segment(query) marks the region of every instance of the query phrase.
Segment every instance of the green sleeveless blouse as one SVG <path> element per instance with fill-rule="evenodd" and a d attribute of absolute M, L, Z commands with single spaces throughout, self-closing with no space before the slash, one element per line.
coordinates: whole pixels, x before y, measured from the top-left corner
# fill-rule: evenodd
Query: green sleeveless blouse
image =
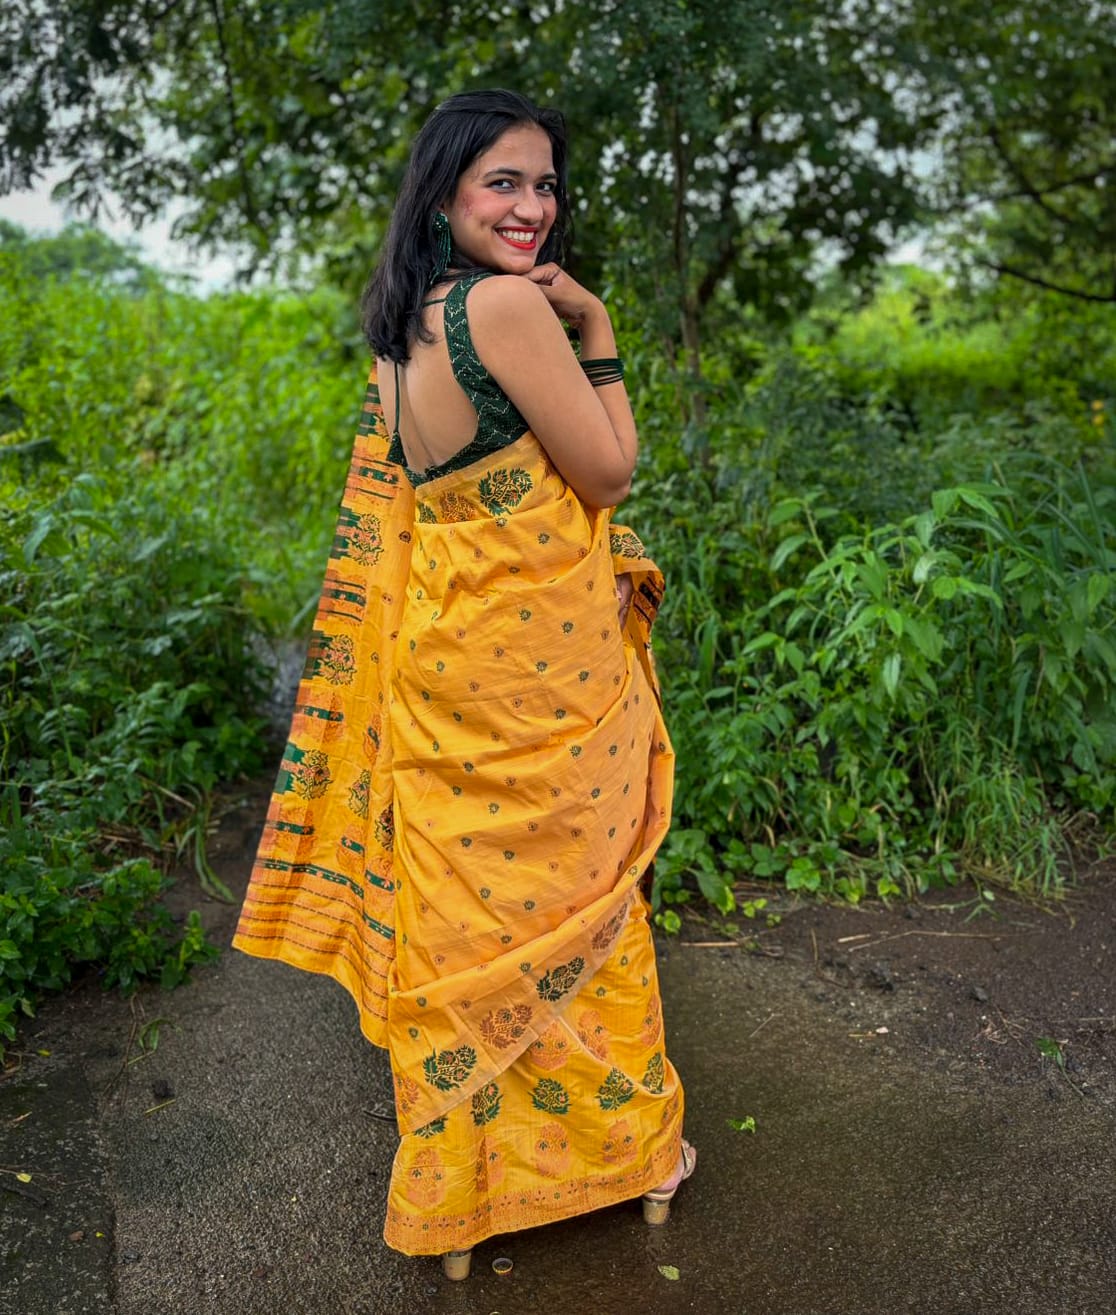
<path fill-rule="evenodd" d="M 476 410 L 478 419 L 474 436 L 465 446 L 446 461 L 415 472 L 407 466 L 399 431 L 400 408 L 398 364 L 395 365 L 395 419 L 387 459 L 402 466 L 411 484 L 416 487 L 467 466 L 510 445 L 528 430 L 528 424 L 478 358 L 469 330 L 466 308 L 467 293 L 481 280 L 493 275 L 495 271 L 479 271 L 458 281 L 445 297 L 424 304 L 431 305 L 445 301 L 444 328 L 447 348 L 454 377 Z"/>

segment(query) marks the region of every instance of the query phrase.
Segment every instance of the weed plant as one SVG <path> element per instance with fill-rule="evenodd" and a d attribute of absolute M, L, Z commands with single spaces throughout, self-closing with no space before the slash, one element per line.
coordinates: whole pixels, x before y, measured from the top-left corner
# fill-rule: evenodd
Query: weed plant
<path fill-rule="evenodd" d="M 166 846 L 197 832 L 203 873 L 208 798 L 217 784 L 260 769 L 266 749 L 259 710 L 269 683 L 266 640 L 286 632 L 317 590 L 360 392 L 354 331 L 342 303 L 328 292 L 299 298 L 267 293 L 201 299 L 170 289 L 130 256 L 96 236 L 4 241 L 0 232 L 0 293 L 8 312 L 0 322 L 0 664 L 0 883 L 0 1045 L 41 991 L 62 985 L 78 965 L 94 965 L 106 983 L 127 987 L 152 974 L 171 985 L 209 953 L 196 917 L 177 927 L 159 902 Z"/>
<path fill-rule="evenodd" d="M 1052 364 L 1043 401 L 1014 338 L 1035 346 L 1043 316 L 1026 306 L 1009 333 L 990 314 L 980 331 L 986 344 L 1009 339 L 1009 363 L 974 354 L 962 388 L 964 353 L 946 340 L 942 326 L 906 316 L 907 331 L 889 344 L 875 326 L 896 316 L 902 302 L 885 298 L 857 316 L 848 310 L 823 345 L 815 331 L 789 347 L 770 346 L 738 389 L 715 400 L 702 464 L 687 459 L 687 435 L 670 431 L 667 406 L 641 397 L 642 432 L 656 435 L 626 514 L 646 532 L 671 584 L 656 646 L 678 761 L 675 823 L 658 867 L 656 897 L 665 904 L 689 898 L 690 883 L 725 913 L 733 908 L 735 881 L 769 877 L 795 889 L 845 896 L 910 893 L 966 877 L 1051 894 L 1064 879 L 1070 834 L 1083 821 L 1110 831 L 1116 797 L 1116 662 L 1113 505 L 1116 489 L 1110 409 L 1093 369 L 1096 356 L 1111 351 L 1110 322 L 1095 316 L 1086 363 L 1049 351 L 1032 356 Z M 870 341 L 879 368 L 850 365 L 849 344 Z M 935 351 L 950 368 L 921 372 Z M 906 308 L 922 293 L 907 289 Z"/>

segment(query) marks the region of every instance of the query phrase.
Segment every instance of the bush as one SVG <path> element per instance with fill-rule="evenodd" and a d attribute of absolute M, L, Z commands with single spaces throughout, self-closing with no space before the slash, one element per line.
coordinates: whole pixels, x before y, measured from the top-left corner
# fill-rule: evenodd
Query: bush
<path fill-rule="evenodd" d="M 1069 819 L 1085 813 L 1110 824 L 1116 795 L 1116 597 L 1110 574 L 1116 548 L 1109 488 L 1099 497 L 1083 474 L 1048 469 L 1018 473 L 1019 486 L 988 485 L 939 491 L 920 515 L 827 541 L 822 528 L 838 515 L 815 497 L 785 498 L 752 533 L 732 526 L 749 550 L 729 541 L 724 554 L 734 565 L 749 562 L 752 605 L 728 611 L 716 562 L 716 528 L 707 527 L 701 551 L 686 554 L 713 588 L 686 590 L 669 619 L 676 656 L 687 632 L 692 636 L 689 656 L 668 666 L 667 695 L 679 758 L 678 821 L 659 869 L 659 895 L 671 899 L 691 874 L 707 898 L 728 911 L 733 880 L 746 876 L 777 876 L 792 888 L 849 896 L 917 891 L 963 875 L 1048 892 L 1058 887 Z M 687 615 L 687 597 L 705 599 L 705 616 Z"/>
<path fill-rule="evenodd" d="M 160 974 L 166 983 L 205 954 L 195 923 L 181 936 L 156 902 L 166 880 L 145 860 L 119 862 L 111 853 L 121 846 L 161 851 L 173 824 L 189 824 L 189 813 L 220 781 L 259 768 L 262 755 L 262 722 L 255 712 L 266 687 L 266 671 L 250 647 L 256 628 L 242 598 L 241 573 L 200 512 L 174 511 L 146 498 L 115 497 L 104 480 L 81 474 L 65 492 L 38 509 L 8 514 L 0 520 L 0 724 L 0 775 L 12 783 L 5 797 L 0 873 L 0 1029 L 16 1007 L 29 1011 L 37 991 L 67 982 L 71 963 L 101 963 L 107 983 L 130 987 L 140 975 Z"/>
<path fill-rule="evenodd" d="M 16 240 L 0 229 L 0 286 L 9 312 L 0 323 L 0 604 L 0 777 L 12 783 L 3 801 L 5 833 L 0 861 L 0 1028 L 10 1039 L 13 1013 L 33 1007 L 35 995 L 66 982 L 75 964 L 96 964 L 106 983 L 131 987 L 141 975 L 172 982 L 208 953 L 196 919 L 178 929 L 158 901 L 166 882 L 157 869 L 169 842 L 204 836 L 209 794 L 222 782 L 259 768 L 265 749 L 258 710 L 269 682 L 264 639 L 287 630 L 316 594 L 360 398 L 353 322 L 337 296 L 326 292 L 299 298 L 258 292 L 203 300 L 172 291 L 147 269 L 86 236 Z"/>

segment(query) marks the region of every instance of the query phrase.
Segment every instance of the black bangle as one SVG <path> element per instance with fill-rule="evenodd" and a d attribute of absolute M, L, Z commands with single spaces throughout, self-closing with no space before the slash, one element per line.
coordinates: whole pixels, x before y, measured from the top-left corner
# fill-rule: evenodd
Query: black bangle
<path fill-rule="evenodd" d="M 609 384 L 620 382 L 624 379 L 624 364 L 620 358 L 596 358 L 579 362 L 583 371 L 593 387 L 599 387 Z"/>

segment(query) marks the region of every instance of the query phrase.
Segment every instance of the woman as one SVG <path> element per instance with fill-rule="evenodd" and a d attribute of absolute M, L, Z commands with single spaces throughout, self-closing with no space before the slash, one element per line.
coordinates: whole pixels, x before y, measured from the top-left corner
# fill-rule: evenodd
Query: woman
<path fill-rule="evenodd" d="M 676 1185 L 693 1170 L 694 1151 L 681 1140 L 682 1089 L 665 1054 L 652 940 L 639 884 L 669 824 L 673 758 L 661 718 L 648 644 L 662 582 L 634 533 L 610 525 L 610 508 L 626 495 L 636 456 L 636 435 L 607 309 L 558 265 L 569 223 L 564 120 L 509 91 L 456 95 L 437 109 L 417 138 L 378 266 L 365 297 L 365 328 L 376 357 L 295 718 L 236 939 L 238 948 L 333 976 L 354 995 L 365 1036 L 390 1051 L 401 1137 L 389 1191 L 385 1241 L 406 1254 L 442 1254 L 450 1277 L 467 1275 L 470 1247 L 493 1234 L 525 1228 L 642 1195 L 649 1222 L 663 1222 Z M 580 362 L 561 321 L 580 335 Z"/>

